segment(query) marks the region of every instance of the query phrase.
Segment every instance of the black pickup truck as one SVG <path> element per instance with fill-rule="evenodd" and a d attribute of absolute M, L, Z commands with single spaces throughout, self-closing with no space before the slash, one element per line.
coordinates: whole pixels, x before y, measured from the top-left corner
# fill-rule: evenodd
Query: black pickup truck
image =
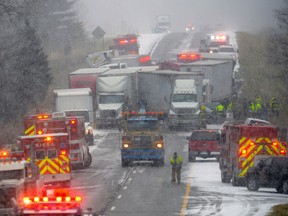
<path fill-rule="evenodd" d="M 271 188 L 275 188 L 276 189 L 278 193 L 283 193 L 288 194 L 288 156 L 271 156 L 267 157 L 259 158 L 254 167 L 251 167 L 248 171 L 247 175 L 246 176 L 246 181 L 247 189 L 251 191 L 256 191 L 261 187 Z"/>

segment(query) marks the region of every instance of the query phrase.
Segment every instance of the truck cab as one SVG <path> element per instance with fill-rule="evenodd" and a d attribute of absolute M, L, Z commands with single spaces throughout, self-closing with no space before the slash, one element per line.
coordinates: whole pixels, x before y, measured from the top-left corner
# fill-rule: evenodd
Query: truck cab
<path fill-rule="evenodd" d="M 0 159 L 0 215 L 16 215 L 18 209 L 18 205 L 21 201 L 22 197 L 26 194 L 37 196 L 40 192 L 43 184 L 41 180 L 39 180 L 39 172 L 38 167 L 34 165 L 23 160 L 18 162 L 17 158 L 11 157 L 5 157 L 1 156 Z"/>
<path fill-rule="evenodd" d="M 169 128 L 200 128 L 200 123 L 198 115 L 200 107 L 196 90 L 195 81 L 194 79 L 176 79 L 173 92 L 171 99 L 171 105 L 169 115 Z"/>
<path fill-rule="evenodd" d="M 123 112 L 123 129 L 122 133 L 121 154 L 122 166 L 124 167 L 136 162 L 140 162 L 151 163 L 156 166 L 164 166 L 164 140 L 163 136 L 160 131 L 159 119 L 163 114 L 159 112 Z"/>

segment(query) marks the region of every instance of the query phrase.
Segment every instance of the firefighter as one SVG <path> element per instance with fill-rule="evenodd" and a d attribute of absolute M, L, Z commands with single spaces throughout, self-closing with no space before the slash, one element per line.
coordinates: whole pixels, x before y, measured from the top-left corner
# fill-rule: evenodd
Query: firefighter
<path fill-rule="evenodd" d="M 206 111 L 206 107 L 205 105 L 201 105 L 199 116 L 200 117 L 201 127 L 205 129 L 206 128 L 207 120 Z"/>
<path fill-rule="evenodd" d="M 262 104 L 263 102 L 261 97 L 260 96 L 256 96 L 255 99 L 255 105 L 254 103 L 255 112 L 257 113 L 257 117 L 262 117 Z"/>
<path fill-rule="evenodd" d="M 89 123 L 86 128 L 86 143 L 87 141 L 90 146 L 94 144 L 93 128 L 91 125 L 93 124 Z"/>
<path fill-rule="evenodd" d="M 255 105 L 254 105 L 253 101 L 249 101 L 248 104 L 248 108 L 249 116 L 252 117 L 254 116 L 255 109 Z"/>
<path fill-rule="evenodd" d="M 219 122 L 220 123 L 222 118 L 224 118 L 225 107 L 224 106 L 222 103 L 220 103 L 216 106 L 216 110 Z"/>
<path fill-rule="evenodd" d="M 177 181 L 179 185 L 181 181 L 181 170 L 183 161 L 183 157 L 177 154 L 177 152 L 174 152 L 174 153 L 173 157 L 170 158 L 170 162 L 172 166 L 172 177 L 171 182 L 174 183 L 176 182 L 176 178 L 177 176 Z"/>
<path fill-rule="evenodd" d="M 273 112 L 271 113 L 277 117 L 279 116 L 280 105 L 278 99 L 279 98 L 273 97 L 271 100 L 270 105 L 270 110 Z"/>

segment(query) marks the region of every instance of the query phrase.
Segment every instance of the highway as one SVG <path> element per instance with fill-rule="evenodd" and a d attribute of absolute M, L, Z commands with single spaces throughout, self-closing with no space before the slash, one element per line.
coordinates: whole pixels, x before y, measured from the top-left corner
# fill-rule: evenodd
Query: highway
<path fill-rule="evenodd" d="M 119 132 L 115 130 L 102 131 L 97 131 L 96 145 L 92 147 L 93 162 L 91 167 L 85 170 L 78 170 L 73 172 L 72 190 L 76 193 L 81 194 L 83 198 L 83 208 L 93 207 L 91 208 L 100 215 L 113 216 L 141 216 L 194 215 L 231 215 L 231 211 L 235 215 L 263 215 L 275 204 L 287 202 L 287 195 L 281 194 L 277 194 L 275 189 L 262 188 L 257 192 L 249 192 L 246 187 L 234 187 L 230 184 L 225 184 L 221 182 L 219 166 L 217 161 L 213 159 L 198 159 L 193 163 L 188 163 L 188 142 L 186 139 L 190 132 L 168 132 L 164 134 L 165 144 L 165 165 L 162 167 L 155 167 L 148 164 L 135 164 L 134 166 L 122 168 L 121 164 Z M 182 171 L 182 181 L 180 185 L 171 183 L 171 167 L 169 163 L 169 159 L 175 150 L 183 156 L 184 160 Z M 233 212 L 236 208 L 237 212 Z"/>

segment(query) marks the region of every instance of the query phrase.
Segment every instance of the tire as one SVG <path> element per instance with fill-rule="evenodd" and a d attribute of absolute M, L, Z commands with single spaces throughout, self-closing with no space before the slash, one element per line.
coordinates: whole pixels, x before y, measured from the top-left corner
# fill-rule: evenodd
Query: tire
<path fill-rule="evenodd" d="M 196 156 L 189 156 L 191 155 L 188 156 L 189 160 L 188 158 L 189 162 L 195 162 L 196 160 Z"/>
<path fill-rule="evenodd" d="M 159 159 L 154 161 L 154 165 L 158 167 L 163 166 L 164 166 L 164 159 Z"/>
<path fill-rule="evenodd" d="M 129 161 L 126 159 L 122 159 L 122 167 L 127 167 L 129 165 Z"/>
<path fill-rule="evenodd" d="M 247 189 L 250 191 L 258 191 L 260 187 L 258 180 L 257 181 L 256 177 L 252 176 L 250 177 L 248 177 L 247 182 Z"/>
<path fill-rule="evenodd" d="M 237 177 L 235 175 L 234 170 L 233 168 L 232 175 L 232 185 L 235 186 L 239 186 L 239 183 Z"/>
<path fill-rule="evenodd" d="M 92 157 L 90 153 L 88 151 L 88 157 L 86 161 L 85 162 L 85 168 L 87 168 L 91 166 L 92 162 Z"/>
<path fill-rule="evenodd" d="M 288 194 L 288 180 L 284 181 L 282 189 L 284 194 Z"/>
<path fill-rule="evenodd" d="M 227 172 L 222 172 L 221 170 L 221 179 L 222 183 L 230 183 L 231 179 L 228 175 L 227 177 Z"/>

